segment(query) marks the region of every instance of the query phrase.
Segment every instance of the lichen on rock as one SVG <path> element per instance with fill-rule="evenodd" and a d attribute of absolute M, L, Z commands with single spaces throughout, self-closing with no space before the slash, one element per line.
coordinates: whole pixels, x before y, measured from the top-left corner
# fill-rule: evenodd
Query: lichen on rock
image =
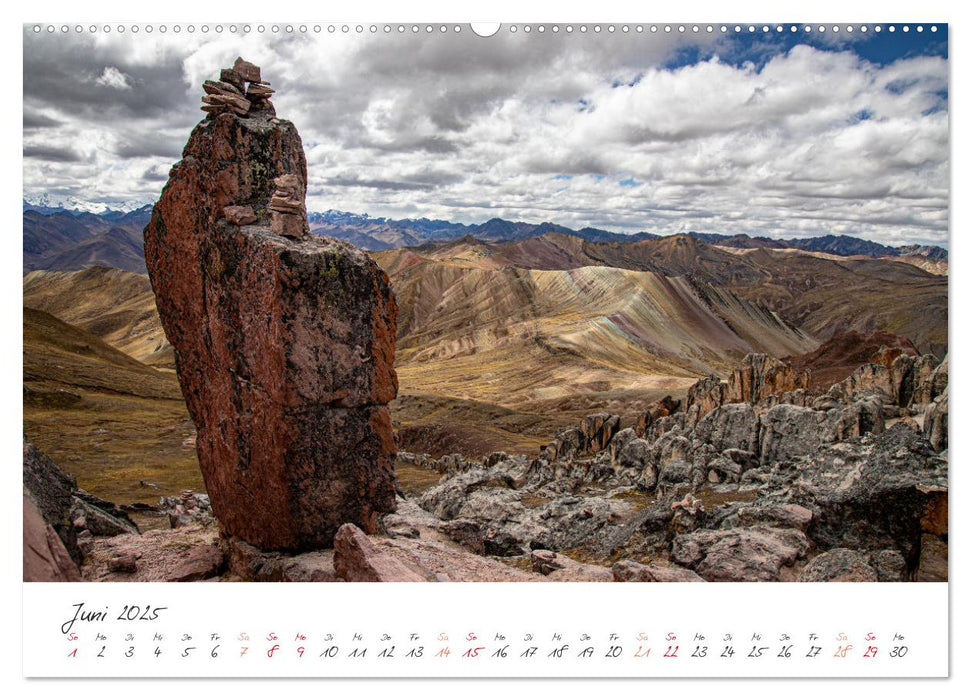
<path fill-rule="evenodd" d="M 331 546 L 336 530 L 347 521 L 373 533 L 380 513 L 394 511 L 393 438 L 388 404 L 398 392 L 394 366 L 396 304 L 386 275 L 365 252 L 343 242 L 316 236 L 276 236 L 269 217 L 286 204 L 287 231 L 306 232 L 306 159 L 296 127 L 263 108 L 240 113 L 231 109 L 211 112 L 193 131 L 145 230 L 146 261 L 166 335 L 174 347 L 180 384 L 198 433 L 197 450 L 212 507 L 224 531 L 263 549 L 300 551 Z M 237 61 L 235 72 L 262 85 L 257 67 Z M 270 203 L 282 183 L 286 186 L 286 201 Z"/>

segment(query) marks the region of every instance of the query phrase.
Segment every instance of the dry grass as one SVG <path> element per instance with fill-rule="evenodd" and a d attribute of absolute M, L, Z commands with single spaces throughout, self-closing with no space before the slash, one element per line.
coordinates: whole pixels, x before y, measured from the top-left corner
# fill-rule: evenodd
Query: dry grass
<path fill-rule="evenodd" d="M 575 422 L 571 417 L 545 415 L 535 412 L 520 411 L 487 402 L 432 394 L 402 394 L 392 404 L 392 416 L 399 435 L 399 447 L 405 451 L 429 454 L 436 458 L 456 452 L 470 458 L 480 458 L 497 450 L 511 453 L 534 454 L 561 430 Z"/>
<path fill-rule="evenodd" d="M 410 497 L 416 497 L 438 484 L 443 475 L 436 470 L 412 465 L 398 461 L 395 467 L 395 472 L 403 492 Z"/>
<path fill-rule="evenodd" d="M 24 308 L 24 429 L 27 437 L 77 480 L 81 487 L 101 497 L 121 503 L 142 502 L 154 503 L 160 495 L 177 494 L 182 488 L 205 490 L 192 440 L 194 432 L 174 374 L 157 371 L 112 348 L 93 335 L 62 322 L 45 313 Z"/>

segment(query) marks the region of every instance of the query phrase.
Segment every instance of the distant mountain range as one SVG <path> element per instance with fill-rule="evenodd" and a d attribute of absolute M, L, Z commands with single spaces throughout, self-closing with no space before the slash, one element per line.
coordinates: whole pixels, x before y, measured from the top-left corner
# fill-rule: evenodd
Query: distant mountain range
<path fill-rule="evenodd" d="M 42 270 L 77 270 L 95 266 L 112 267 L 135 272 L 145 272 L 142 232 L 150 217 L 151 206 L 129 212 L 110 211 L 100 214 L 50 209 L 45 213 L 30 209 L 23 211 L 23 271 Z"/>
<path fill-rule="evenodd" d="M 644 232 L 633 234 L 623 234 L 588 227 L 576 230 L 550 222 L 536 224 L 493 218 L 482 224 L 470 225 L 426 218 L 397 220 L 332 210 L 319 213 L 315 212 L 308 215 L 311 228 L 316 233 L 346 240 L 363 249 L 374 251 L 444 242 L 470 237 L 485 242 L 515 241 L 538 236 L 548 233 L 562 233 L 577 236 L 589 241 L 636 241 L 659 238 L 657 234 Z"/>
<path fill-rule="evenodd" d="M 29 209 L 43 213 L 65 212 L 70 213 L 89 213 L 110 216 L 123 215 L 135 211 L 147 209 L 150 213 L 152 205 L 139 202 L 116 202 L 112 206 L 102 202 L 88 202 L 73 197 L 61 198 L 55 197 L 48 194 L 44 194 L 29 200 L 23 199 L 24 212 Z"/>
<path fill-rule="evenodd" d="M 375 251 L 456 240 L 468 236 L 483 242 L 517 241 L 550 233 L 561 233 L 576 236 L 589 242 L 636 242 L 661 238 L 658 234 L 646 232 L 626 234 L 588 227 L 576 230 L 550 222 L 534 224 L 494 218 L 482 224 L 467 225 L 442 220 L 377 218 L 334 210 L 309 214 L 311 229 L 318 233 L 346 240 L 363 249 Z M 705 242 L 727 247 L 746 249 L 758 248 L 795 249 L 846 256 L 860 255 L 874 257 L 918 256 L 938 260 L 948 260 L 948 251 L 942 247 L 913 245 L 898 247 L 888 246 L 855 237 L 829 235 L 807 238 L 775 239 L 743 235 L 691 232 L 683 234 Z"/>
<path fill-rule="evenodd" d="M 152 204 L 126 210 L 94 205 L 71 201 L 57 204 L 43 198 L 34 202 L 23 201 L 23 234 L 24 272 L 41 269 L 70 271 L 98 265 L 144 273 L 142 231 L 151 216 Z M 398 248 L 434 245 L 465 239 L 488 243 L 523 241 L 549 234 L 564 234 L 595 243 L 636 243 L 662 238 L 656 234 L 645 232 L 626 234 L 588 227 L 576 230 L 550 222 L 535 224 L 494 218 L 481 224 L 465 224 L 433 219 L 393 219 L 329 210 L 309 213 L 308 217 L 312 232 L 341 239 L 373 252 Z M 809 238 L 780 239 L 711 233 L 689 232 L 683 235 L 720 247 L 745 250 L 758 249 L 795 249 L 823 255 L 897 258 L 939 274 L 946 274 L 948 250 L 937 246 L 913 245 L 894 247 L 854 237 L 829 235 Z"/>

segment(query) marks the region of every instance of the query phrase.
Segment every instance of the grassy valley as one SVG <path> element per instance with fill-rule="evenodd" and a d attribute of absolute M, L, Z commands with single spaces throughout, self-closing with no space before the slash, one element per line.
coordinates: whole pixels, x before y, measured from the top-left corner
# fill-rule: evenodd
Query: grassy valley
<path fill-rule="evenodd" d="M 176 493 L 182 488 L 203 488 L 194 446 L 194 432 L 174 372 L 162 372 L 143 364 L 82 329 L 70 325 L 42 311 L 24 307 L 24 430 L 28 438 L 78 480 L 80 486 L 102 497 L 122 503 L 157 501 L 159 495 Z"/>

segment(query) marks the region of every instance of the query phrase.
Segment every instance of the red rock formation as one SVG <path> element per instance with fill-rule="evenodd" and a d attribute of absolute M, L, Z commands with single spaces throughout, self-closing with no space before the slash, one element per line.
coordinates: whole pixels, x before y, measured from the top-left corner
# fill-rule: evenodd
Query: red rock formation
<path fill-rule="evenodd" d="M 263 549 L 303 550 L 330 546 L 338 527 L 348 521 L 374 532 L 378 513 L 394 511 L 393 437 L 388 403 L 398 392 L 394 368 L 396 306 L 387 277 L 367 254 L 343 242 L 317 237 L 295 240 L 272 234 L 268 207 L 278 177 L 290 174 L 302 202 L 308 176 L 301 141 L 293 124 L 256 109 L 243 116 L 230 111 L 210 115 L 193 130 L 180 162 L 174 166 L 144 235 L 146 260 L 164 330 L 173 346 L 182 390 L 198 432 L 197 451 L 214 512 L 225 531 Z M 241 226 L 238 207 L 250 207 L 258 220 Z"/>
<path fill-rule="evenodd" d="M 726 384 L 713 374 L 701 379 L 689 388 L 685 402 L 685 410 L 688 422 L 692 425 L 716 408 L 724 404 L 744 403 L 768 407 L 782 400 L 800 404 L 805 404 L 805 391 L 810 385 L 810 372 L 806 370 L 797 370 L 787 363 L 764 354 L 747 354 L 733 371 Z"/>
<path fill-rule="evenodd" d="M 620 418 L 606 413 L 599 413 L 586 416 L 580 426 L 584 436 L 587 450 L 594 453 L 599 452 L 606 448 L 612 438 L 620 428 Z"/>
<path fill-rule="evenodd" d="M 749 403 L 753 405 L 770 396 L 779 396 L 786 393 L 808 388 L 810 381 L 810 373 L 806 370 L 797 370 L 787 363 L 763 354 L 748 354 L 733 371 L 729 381 L 724 403 Z"/>
<path fill-rule="evenodd" d="M 726 403 L 725 397 L 727 386 L 715 375 L 710 375 L 699 380 L 688 389 L 685 401 L 685 410 L 689 421 L 692 425 L 716 408 Z"/>
<path fill-rule="evenodd" d="M 28 582 L 81 581 L 81 577 L 77 564 L 73 561 L 64 544 L 52 526 L 46 522 L 38 507 L 24 489 L 23 500 L 23 581 Z"/>
<path fill-rule="evenodd" d="M 660 418 L 672 415 L 681 409 L 682 400 L 677 400 L 670 396 L 666 396 L 651 405 L 638 419 L 635 429 L 638 436 L 643 437 L 649 428 Z"/>
<path fill-rule="evenodd" d="M 384 552 L 380 551 L 360 529 L 348 523 L 339 529 L 334 542 L 334 565 L 338 576 L 346 581 L 357 582 L 425 582 L 429 579 L 406 566 Z"/>
<path fill-rule="evenodd" d="M 844 333 L 835 334 L 813 351 L 797 356 L 782 358 L 798 370 L 806 369 L 811 371 L 811 389 L 817 392 L 826 392 L 832 384 L 842 380 L 863 364 L 870 362 L 888 365 L 901 354 L 914 356 L 918 354 L 912 343 L 905 337 L 882 331 L 866 334 L 851 330 Z"/>

